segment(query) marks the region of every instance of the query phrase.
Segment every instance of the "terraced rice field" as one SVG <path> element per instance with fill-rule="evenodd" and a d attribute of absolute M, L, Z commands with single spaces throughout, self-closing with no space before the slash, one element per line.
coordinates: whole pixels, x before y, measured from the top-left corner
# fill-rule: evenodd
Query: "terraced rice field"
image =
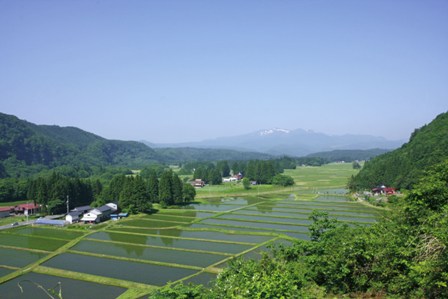
<path fill-rule="evenodd" d="M 17 285 L 24 284 L 24 292 L 35 298 L 49 298 L 41 295 L 36 283 L 52 289 L 60 280 L 64 298 L 82 298 L 105 297 L 138 298 L 149 293 L 153 288 L 163 286 L 170 282 L 193 282 L 207 285 L 231 259 L 240 256 L 257 259 L 270 244 L 289 244 L 296 239 L 308 239 L 309 216 L 315 209 L 326 211 L 332 216 L 351 225 L 370 225 L 382 214 L 378 210 L 355 202 L 348 201 L 336 188 L 319 195 L 301 197 L 302 191 L 283 198 L 271 199 L 263 197 L 247 200 L 241 197 L 217 199 L 204 204 L 196 204 L 180 209 L 166 209 L 152 215 L 142 215 L 110 222 L 96 231 L 45 227 L 21 227 L 0 231 L 0 294 L 9 298 L 23 298 Z M 88 295 L 74 290 L 87 289 Z"/>

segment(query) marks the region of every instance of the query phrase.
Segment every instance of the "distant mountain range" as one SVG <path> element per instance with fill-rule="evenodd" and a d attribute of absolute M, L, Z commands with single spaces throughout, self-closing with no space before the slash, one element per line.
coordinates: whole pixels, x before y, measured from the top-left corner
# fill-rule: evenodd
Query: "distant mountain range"
<path fill-rule="evenodd" d="M 242 151 L 253 151 L 275 155 L 286 155 L 299 157 L 318 152 L 338 150 L 363 150 L 376 148 L 387 149 L 394 149 L 399 147 L 406 141 L 402 140 L 390 140 L 380 137 L 365 135 L 329 135 L 301 129 L 291 130 L 275 128 L 273 129 L 262 130 L 247 134 L 230 137 L 223 137 L 196 142 L 184 143 L 157 144 L 141 141 L 154 148 L 174 148 L 179 147 L 202 148 L 211 148 L 230 149 Z"/>
<path fill-rule="evenodd" d="M 192 143 L 172 144 L 156 144 L 131 141 L 110 140 L 74 127 L 62 127 L 54 125 L 37 125 L 20 119 L 15 116 L 0 113 L 0 177 L 10 176 L 14 177 L 31 175 L 45 169 L 49 169 L 61 166 L 82 166 L 82 165 L 135 167 L 140 168 L 146 165 L 156 163 L 175 163 L 193 161 L 242 160 L 269 159 L 277 155 L 286 155 L 299 157 L 318 152 L 341 150 L 365 150 L 361 153 L 347 152 L 318 153 L 330 161 L 335 158 L 360 156 L 370 158 L 383 152 L 377 150 L 365 152 L 371 148 L 391 149 L 401 145 L 401 141 L 390 141 L 380 137 L 354 135 L 332 136 L 311 131 L 278 129 L 264 130 L 249 134 L 232 137 L 226 137 Z"/>

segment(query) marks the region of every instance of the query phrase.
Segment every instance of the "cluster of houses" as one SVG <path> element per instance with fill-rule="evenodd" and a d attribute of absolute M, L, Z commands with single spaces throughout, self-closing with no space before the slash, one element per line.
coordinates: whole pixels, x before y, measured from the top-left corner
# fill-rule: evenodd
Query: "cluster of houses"
<path fill-rule="evenodd" d="M 87 206 L 83 206 L 74 208 L 65 216 L 65 220 L 59 220 L 48 218 L 40 218 L 36 220 L 35 224 L 42 224 L 63 226 L 64 225 L 70 223 L 70 224 L 79 222 L 90 223 L 98 223 L 109 219 L 116 220 L 121 218 L 128 217 L 128 213 L 117 213 L 119 207 L 114 203 L 108 203 L 100 207 L 94 208 Z M 0 207 L 0 218 L 18 215 L 25 215 L 27 216 L 36 214 L 40 212 L 42 206 L 32 203 L 27 203 L 14 206 L 4 207 Z"/>
<path fill-rule="evenodd" d="M 223 182 L 233 182 L 240 181 L 243 177 L 242 173 L 237 173 L 239 174 L 236 174 L 228 178 L 223 178 Z"/>
<path fill-rule="evenodd" d="M 223 178 L 222 181 L 223 183 L 234 182 L 240 181 L 243 177 L 243 175 L 241 172 L 239 173 L 227 178 Z M 201 188 L 205 186 L 207 184 L 201 179 L 195 179 L 195 180 L 191 182 L 191 185 L 196 188 Z M 258 183 L 254 181 L 250 183 L 253 185 L 255 185 Z"/>

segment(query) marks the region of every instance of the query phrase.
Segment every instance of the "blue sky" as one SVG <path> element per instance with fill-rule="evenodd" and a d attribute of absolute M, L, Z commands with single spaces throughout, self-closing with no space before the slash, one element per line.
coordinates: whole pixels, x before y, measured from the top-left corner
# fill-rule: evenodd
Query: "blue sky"
<path fill-rule="evenodd" d="M 448 108 L 448 1 L 376 0 L 313 1 L 309 0 L 207 1 L 170 0 L 94 1 L 0 0 L 0 112 L 11 114 L 34 123 L 77 127 L 110 139 L 174 142 L 195 141 L 217 137 L 237 135 L 274 127 L 290 129 L 303 128 L 334 135 L 348 134 L 366 134 L 395 139 L 407 139 L 413 130 L 429 122 Z"/>

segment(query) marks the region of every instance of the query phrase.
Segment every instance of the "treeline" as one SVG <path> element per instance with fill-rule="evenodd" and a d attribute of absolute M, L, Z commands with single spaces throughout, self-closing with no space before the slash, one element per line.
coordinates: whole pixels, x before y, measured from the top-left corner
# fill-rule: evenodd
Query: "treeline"
<path fill-rule="evenodd" d="M 185 175 L 192 179 L 201 179 L 210 184 L 222 184 L 222 177 L 227 177 L 231 175 L 240 173 L 251 180 L 261 183 L 271 183 L 275 175 L 282 173 L 284 169 L 295 169 L 297 159 L 288 157 L 283 157 L 273 160 L 230 161 L 204 162 L 190 162 L 182 164 L 178 175 Z M 33 197 L 27 197 L 29 185 L 38 178 L 46 178 L 51 177 L 55 172 L 59 177 L 74 178 L 83 181 L 93 181 L 107 187 L 116 176 L 130 176 L 134 173 L 128 168 L 122 167 L 108 167 L 83 164 L 73 166 L 69 165 L 58 166 L 52 170 L 44 170 L 31 177 L 8 178 L 0 179 L 0 202 L 8 202 L 26 200 L 33 200 Z M 158 178 L 161 178 L 162 174 L 170 168 L 162 164 L 152 164 L 141 169 L 139 175 L 147 182 L 154 172 Z M 93 200 L 101 199 L 108 200 L 112 199 L 117 200 L 120 198 L 114 193 L 107 197 L 102 193 L 96 195 Z"/>
<path fill-rule="evenodd" d="M 320 158 L 327 163 L 337 162 L 342 161 L 348 162 L 359 161 L 367 161 L 375 157 L 388 152 L 391 150 L 383 149 L 369 149 L 367 150 L 336 150 L 324 152 L 313 153 L 306 156 L 308 158 Z"/>
<path fill-rule="evenodd" d="M 235 175 L 240 174 L 250 180 L 263 184 L 271 184 L 274 177 L 278 174 L 283 173 L 284 169 L 296 169 L 296 159 L 288 157 L 283 157 L 278 159 L 268 160 L 231 161 L 233 162 L 223 161 L 219 161 L 215 163 L 209 162 L 197 162 L 187 163 L 183 165 L 180 174 L 193 175 L 193 179 L 201 179 L 207 183 L 215 185 L 221 184 L 224 177 L 228 177 L 232 174 Z"/>
<path fill-rule="evenodd" d="M 42 209 L 44 213 L 53 214 L 66 212 L 67 204 L 67 199 L 69 202 L 69 208 L 72 209 L 77 206 L 87 205 L 100 206 L 108 202 L 116 202 L 121 210 L 132 213 L 147 212 L 151 210 L 153 203 L 159 203 L 164 206 L 187 203 L 193 201 L 196 194 L 194 187 L 189 184 L 182 182 L 178 175 L 170 170 L 164 170 L 159 177 L 155 171 L 150 172 L 148 180 L 139 175 L 117 175 L 105 186 L 98 180 L 71 178 L 54 172 L 52 175 L 29 180 L 24 188 L 26 191 L 26 199 L 42 205 Z"/>
<path fill-rule="evenodd" d="M 406 198 L 395 198 L 390 209 L 385 216 L 370 226 L 349 226 L 329 217 L 326 212 L 313 212 L 310 217 L 312 223 L 309 227 L 311 241 L 298 240 L 291 246 L 279 246 L 274 248 L 259 261 L 238 259 L 230 262 L 209 289 L 199 285 L 185 285 L 179 284 L 160 289 L 151 294 L 150 298 L 323 298 L 331 297 L 370 298 L 448 298 L 448 215 L 448 159 L 425 173 Z"/>
<path fill-rule="evenodd" d="M 27 199 L 41 205 L 44 213 L 52 214 L 63 213 L 67 211 L 67 199 L 69 202 L 69 208 L 71 209 L 77 206 L 89 205 L 94 199 L 96 197 L 100 195 L 102 191 L 102 184 L 98 181 L 82 180 L 78 178 L 70 178 L 54 172 L 51 176 L 37 178 L 28 182 L 27 191 Z"/>
<path fill-rule="evenodd" d="M 448 113 L 443 113 L 438 116 L 429 124 L 415 130 L 411 136 L 409 142 L 405 144 L 400 148 L 396 150 L 374 158 L 366 162 L 360 172 L 349 181 L 349 189 L 356 190 L 369 189 L 379 185 L 384 185 L 399 188 L 409 189 L 414 184 L 423 176 L 425 170 L 434 165 L 443 161 L 448 158 Z"/>
<path fill-rule="evenodd" d="M 106 198 L 110 201 L 118 202 L 120 209 L 127 211 L 131 213 L 146 212 L 150 211 L 153 203 L 159 203 L 164 207 L 177 204 L 184 204 L 193 201 L 196 194 L 195 188 L 191 184 L 183 182 L 176 173 L 171 170 L 164 170 L 159 177 L 156 171 L 151 171 L 146 179 L 139 175 L 131 176 L 120 175 L 113 178 L 109 185 L 105 190 L 100 202 L 96 202 L 95 205 L 105 204 Z"/>
<path fill-rule="evenodd" d="M 33 200 L 33 197 L 27 197 L 28 189 L 30 183 L 38 178 L 47 178 L 51 176 L 55 173 L 61 176 L 69 178 L 76 178 L 85 181 L 85 180 L 98 181 L 103 185 L 107 185 L 114 176 L 119 175 L 127 175 L 132 174 L 131 170 L 126 168 L 112 167 L 89 166 L 85 165 L 78 166 L 61 166 L 57 167 L 52 170 L 44 170 L 33 176 L 28 178 L 24 177 L 14 178 L 8 178 L 0 179 L 0 202 L 9 202 L 27 200 Z"/>

